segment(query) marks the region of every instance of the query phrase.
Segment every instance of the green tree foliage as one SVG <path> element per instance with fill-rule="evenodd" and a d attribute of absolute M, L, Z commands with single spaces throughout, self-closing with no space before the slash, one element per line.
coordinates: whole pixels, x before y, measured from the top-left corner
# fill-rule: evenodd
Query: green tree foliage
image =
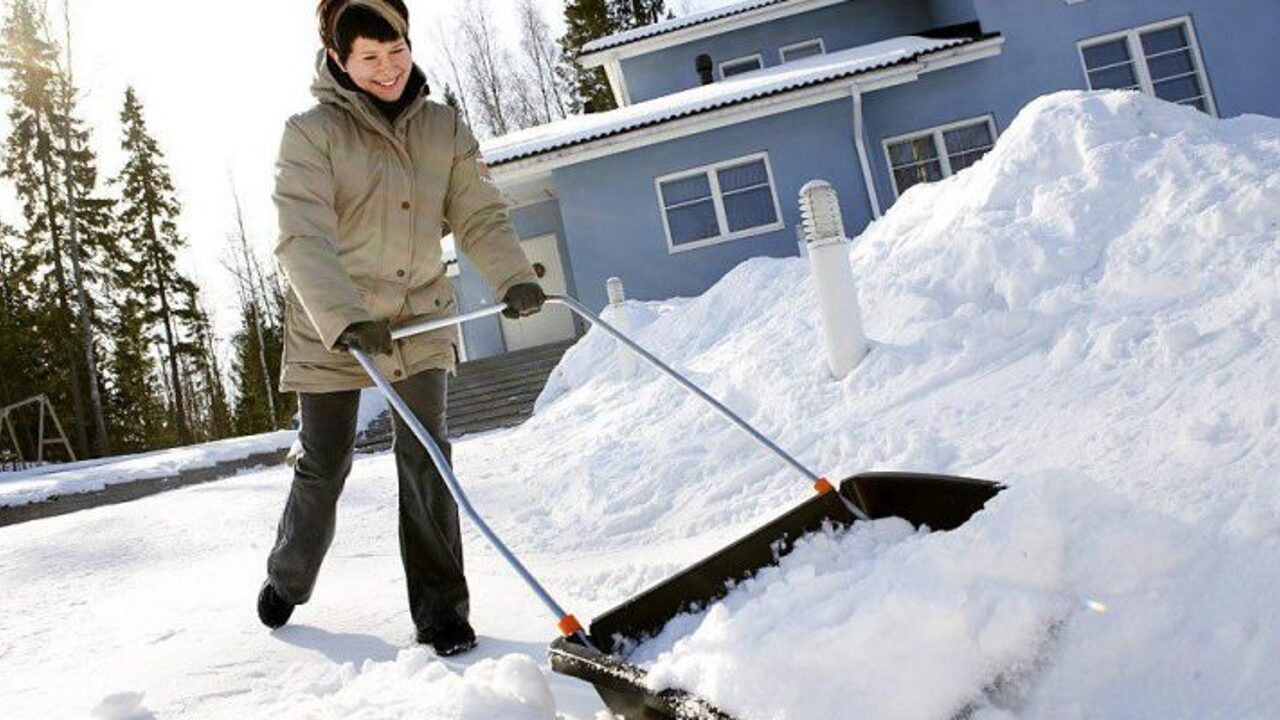
<path fill-rule="evenodd" d="M 618 31 L 617 21 L 610 9 L 610 0 L 567 0 L 565 7 L 565 18 L 566 30 L 560 41 L 564 58 L 561 74 L 567 86 L 571 88 L 570 107 L 573 112 L 580 112 L 589 106 L 598 112 L 614 109 L 616 105 L 604 71 L 599 68 L 583 68 L 575 60 L 587 43 Z"/>
<path fill-rule="evenodd" d="M 119 303 L 113 329 L 115 349 L 106 367 L 109 379 L 106 401 L 109 422 L 113 432 L 114 450 L 120 454 L 173 445 L 177 441 L 168 422 L 164 396 L 159 390 L 163 385 L 151 352 L 152 345 L 146 322 L 144 301 L 133 292 L 127 292 Z"/>
<path fill-rule="evenodd" d="M 126 158 L 124 167 L 115 181 L 122 191 L 118 220 L 131 250 L 121 266 L 125 285 L 136 290 L 141 301 L 142 320 L 150 327 L 157 327 L 164 350 L 168 376 L 168 403 L 176 436 L 181 444 L 190 443 L 194 437 L 188 410 L 187 383 L 182 371 L 184 364 L 205 353 L 191 331 L 200 321 L 197 309 L 182 300 L 197 296 L 197 288 L 177 268 L 177 254 L 186 244 L 175 225 L 181 209 L 163 154 L 147 127 L 142 106 L 133 89 L 128 88 L 121 116 L 124 132 L 122 145 Z"/>
<path fill-rule="evenodd" d="M 111 261 L 111 201 L 95 196 L 97 181 L 96 158 L 88 146 L 88 132 L 74 115 L 74 90 L 58 65 L 59 47 L 45 36 L 42 15 L 30 0 L 13 0 L 1 34 L 0 65 L 8 77 L 4 90 L 12 102 L 8 117 L 13 131 L 4 143 L 2 177 L 12 182 L 27 224 L 19 234 L 19 271 L 32 283 L 35 302 L 28 331 L 47 351 L 28 385 L 51 396 L 56 407 L 71 408 L 71 435 L 81 455 L 88 454 L 90 431 L 88 397 L 89 358 L 96 367 L 99 339 L 92 333 L 96 317 L 95 296 L 102 294 Z M 78 243 L 71 243 L 67 232 L 74 211 Z M 77 312 L 86 315 L 82 324 Z"/>
<path fill-rule="evenodd" d="M 565 4 L 565 18 L 566 30 L 560 41 L 564 59 L 558 75 L 573 90 L 569 105 L 574 112 L 581 112 L 588 106 L 596 112 L 603 112 L 617 107 L 604 70 L 600 68 L 584 68 L 575 61 L 585 44 L 612 34 L 658 22 L 667 14 L 664 0 L 567 0 Z"/>
<path fill-rule="evenodd" d="M 281 393 L 277 388 L 283 349 L 283 318 L 278 316 L 273 323 L 264 323 L 259 334 L 254 328 L 255 321 L 260 322 L 258 312 L 246 305 L 243 309 L 243 328 L 232 337 L 233 354 L 231 374 L 238 396 L 233 418 L 235 434 L 242 435 L 278 430 L 295 411 L 296 395 Z M 262 337 L 268 371 L 271 376 L 270 382 L 264 381 L 261 359 L 263 351 L 258 343 Z M 271 390 L 277 417 L 272 418 L 266 388 Z"/>

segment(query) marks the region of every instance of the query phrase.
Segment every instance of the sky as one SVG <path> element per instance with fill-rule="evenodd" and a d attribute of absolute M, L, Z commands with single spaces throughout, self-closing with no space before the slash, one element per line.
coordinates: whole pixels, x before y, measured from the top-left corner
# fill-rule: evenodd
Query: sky
<path fill-rule="evenodd" d="M 275 236 L 275 214 L 271 199 L 274 160 L 285 119 L 313 103 L 309 91 L 318 44 L 313 21 L 314 0 L 221 0 L 217 2 L 158 0 L 70 0 L 74 48 L 72 66 L 81 95 L 80 112 L 90 123 L 102 177 L 113 177 L 121 166 L 119 115 L 126 87 L 132 84 L 143 104 L 149 126 L 164 151 L 184 209 L 179 226 L 191 246 L 181 258 L 185 271 L 199 283 L 219 337 L 224 342 L 240 323 L 232 277 L 227 271 L 229 236 L 234 227 L 233 178 L 246 218 L 246 228 L 258 256 L 269 260 Z M 430 75 L 436 74 L 440 32 L 447 36 L 466 0 L 409 0 L 416 59 Z M 514 0 L 488 0 L 495 24 L 514 39 Z M 0 218 L 24 226 L 11 188 L 0 181 Z M 563 30 L 563 0 L 538 0 L 557 35 Z M 679 0 L 669 5 L 681 12 L 724 4 L 724 0 Z M 49 0 L 49 15 L 60 36 L 63 0 Z M 0 116 L 0 134 L 8 132 L 7 120 Z M 0 97 L 0 111 L 7 112 L 8 104 Z M 0 0 L 7 17 L 9 0 Z"/>

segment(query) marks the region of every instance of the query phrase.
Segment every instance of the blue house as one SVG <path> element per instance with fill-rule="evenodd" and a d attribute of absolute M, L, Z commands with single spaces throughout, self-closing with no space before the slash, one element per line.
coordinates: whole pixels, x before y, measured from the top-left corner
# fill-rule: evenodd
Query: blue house
<path fill-rule="evenodd" d="M 1280 3 L 1275 0 L 750 0 L 602 38 L 586 46 L 578 62 L 606 70 L 619 109 L 584 115 L 490 140 L 482 148 L 496 181 L 512 202 L 515 227 L 550 292 L 570 292 L 597 310 L 606 304 L 606 278 L 621 277 L 631 298 L 647 300 L 700 294 L 745 258 L 798 254 L 798 190 L 812 178 L 826 179 L 841 195 L 848 232 L 858 233 L 914 184 L 944 178 L 978 161 L 1027 102 L 1044 93 L 1065 89 L 1129 88 L 1224 118 L 1248 112 L 1280 116 Z M 469 324 L 463 333 L 467 357 L 476 358 L 572 337 L 582 331 L 562 307 L 514 324 L 496 319 Z M 493 302 L 464 259 L 458 283 L 464 310 Z"/>

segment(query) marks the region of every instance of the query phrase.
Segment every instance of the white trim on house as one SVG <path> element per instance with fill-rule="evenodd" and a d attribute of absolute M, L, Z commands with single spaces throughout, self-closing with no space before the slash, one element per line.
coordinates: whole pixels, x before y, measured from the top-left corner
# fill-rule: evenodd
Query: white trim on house
<path fill-rule="evenodd" d="M 620 60 L 683 44 L 706 37 L 733 31 L 846 2 L 851 0 L 793 0 L 789 2 L 773 3 L 725 16 L 732 8 L 720 8 L 640 28 L 597 40 L 586 45 L 587 50 L 577 57 L 578 64 L 588 68 L 597 67 L 612 59 Z M 663 28 L 677 26 L 672 31 Z M 598 50 L 589 50 L 594 47 L 602 47 Z"/>
<path fill-rule="evenodd" d="M 946 131 L 978 124 L 985 121 L 989 129 L 993 147 L 998 138 L 998 129 L 993 114 L 988 113 L 954 122 L 901 134 L 882 140 L 882 146 L 890 181 L 895 193 L 895 198 L 900 197 L 903 191 L 899 189 L 894 173 L 895 167 L 889 149 L 891 145 L 924 137 L 930 137 L 934 144 L 941 170 L 944 179 L 953 175 L 950 160 L 950 155 L 943 136 Z"/>
<path fill-rule="evenodd" d="M 748 63 L 754 63 L 755 67 L 751 70 L 734 73 L 734 75 L 764 69 L 764 61 L 762 52 L 739 57 L 721 62 L 718 66 L 718 71 L 721 81 L 733 76 L 733 75 L 725 76 L 725 68 L 740 65 L 744 65 Z"/>
<path fill-rule="evenodd" d="M 1146 54 L 1141 44 L 1140 35 L 1181 25 L 1187 37 L 1195 74 L 1201 85 L 1203 95 L 1199 99 L 1204 99 L 1209 116 L 1218 117 L 1213 91 L 1204 63 L 1193 21 L 1189 14 L 1153 23 L 1084 39 L 1077 42 L 1077 53 L 1087 88 L 1093 89 L 1084 53 L 1086 49 L 1124 38 L 1136 78 L 1142 92 L 1152 97 L 1156 97 Z"/>
<path fill-rule="evenodd" d="M 490 166 L 496 182 L 501 184 L 525 182 L 541 176 L 548 176 L 556 169 L 713 130 L 807 107 L 849 98 L 849 83 L 856 82 L 864 93 L 916 81 L 922 74 L 997 56 L 1002 52 L 1003 37 L 999 36 L 931 52 L 910 64 L 893 65 L 856 76 L 841 78 L 671 120 L 646 128 L 644 132 L 626 131 Z"/>
<path fill-rule="evenodd" d="M 654 185 L 669 255 L 777 231 L 785 228 L 775 182 L 768 153 L 763 151 L 752 154 L 695 168 L 686 169 L 655 178 Z M 724 208 L 724 196 L 719 183 L 718 170 L 748 164 L 758 160 L 763 161 L 767 175 L 776 221 L 771 224 L 749 228 L 734 232 L 729 231 L 728 218 Z M 715 209 L 720 233 L 716 236 L 677 245 L 672 238 L 668 216 L 668 208 L 662 195 L 662 184 L 669 182 L 699 176 L 708 177 L 712 201 Z"/>
<path fill-rule="evenodd" d="M 631 100 L 625 74 L 622 70 L 619 62 L 615 60 L 604 65 L 606 76 L 608 82 L 616 103 L 620 107 L 624 107 L 631 104 Z"/>
<path fill-rule="evenodd" d="M 778 52 L 780 63 L 790 62 L 786 56 L 787 52 L 805 48 L 815 44 L 817 45 L 819 50 L 818 55 L 826 54 L 825 41 L 820 37 L 815 38 L 795 43 L 780 47 Z"/>

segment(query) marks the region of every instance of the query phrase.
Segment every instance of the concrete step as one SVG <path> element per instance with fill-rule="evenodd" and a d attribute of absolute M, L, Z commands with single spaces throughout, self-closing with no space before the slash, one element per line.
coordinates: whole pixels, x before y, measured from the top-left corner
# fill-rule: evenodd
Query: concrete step
<path fill-rule="evenodd" d="M 448 403 L 449 433 L 453 437 L 518 425 L 532 415 L 534 402 L 544 387 L 550 374 L 572 342 L 563 342 L 514 352 L 501 356 L 462 363 L 458 369 L 458 375 L 450 380 Z M 393 432 L 389 413 L 374 422 L 357 443 L 365 451 L 381 449 L 389 446 Z"/>

